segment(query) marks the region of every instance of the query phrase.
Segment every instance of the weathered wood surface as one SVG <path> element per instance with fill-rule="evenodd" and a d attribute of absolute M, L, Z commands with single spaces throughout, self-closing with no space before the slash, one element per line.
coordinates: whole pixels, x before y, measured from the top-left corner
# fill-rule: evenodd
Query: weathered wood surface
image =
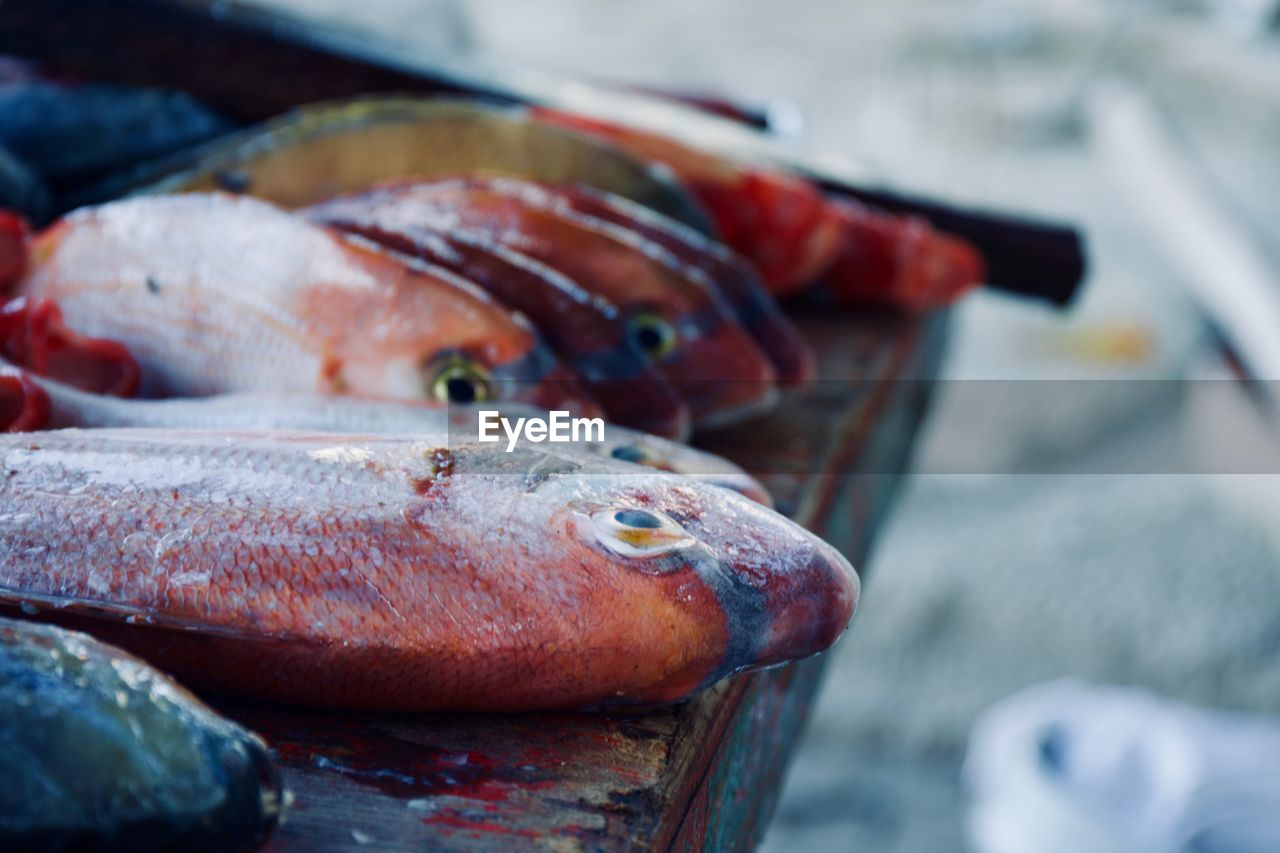
<path fill-rule="evenodd" d="M 823 675 L 822 656 L 796 664 L 728 680 L 681 705 L 630 715 L 568 713 L 509 716 L 332 714 L 247 705 L 223 705 L 232 715 L 263 734 L 272 745 L 295 801 L 269 848 L 278 851 L 446 849 L 487 849 L 534 846 L 554 849 L 749 848 L 762 837 L 778 794 L 786 762 Z M 942 349 L 946 319 L 827 317 L 806 319 L 805 327 L 821 351 L 824 378 L 812 392 L 769 419 L 712 437 L 706 444 L 748 465 L 771 485 L 781 509 L 837 544 L 858 563 L 864 556 L 905 462 Z"/>

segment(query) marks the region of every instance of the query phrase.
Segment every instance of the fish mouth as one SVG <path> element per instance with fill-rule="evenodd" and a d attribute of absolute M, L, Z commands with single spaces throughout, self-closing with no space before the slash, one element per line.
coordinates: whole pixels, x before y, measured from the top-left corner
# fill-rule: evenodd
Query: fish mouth
<path fill-rule="evenodd" d="M 816 537 L 811 537 L 812 547 L 808 559 L 779 572 L 767 573 L 762 580 L 760 570 L 721 563 L 728 576 L 713 584 L 727 618 L 730 640 L 721 665 L 708 683 L 735 672 L 759 669 L 805 658 L 827 650 L 840 638 L 851 622 L 859 598 L 860 582 L 850 563 L 834 548 Z"/>
<path fill-rule="evenodd" d="M 840 638 L 851 622 L 860 594 L 860 582 L 851 564 L 833 547 L 816 539 L 812 558 L 803 566 L 789 572 L 771 586 L 766 593 L 767 605 L 772 617 L 770 629 L 759 654 L 759 664 L 763 666 L 805 658 L 828 649 Z"/>
<path fill-rule="evenodd" d="M 628 500 L 620 502 L 574 502 L 565 521 L 570 536 L 596 553 L 605 555 L 614 566 L 669 582 L 671 591 L 684 590 L 692 579 L 705 594 L 698 597 L 697 619 L 716 622 L 716 647 L 700 660 L 698 688 L 707 687 L 734 673 L 755 670 L 809 657 L 830 648 L 848 627 L 859 599 L 859 581 L 851 565 L 835 548 L 777 516 L 778 533 L 788 538 L 772 548 L 745 548 L 754 555 L 735 560 L 731 538 L 709 545 L 703 538 L 705 527 L 689 517 L 687 508 L 666 507 L 660 502 Z M 734 514 L 757 519 L 767 526 L 773 511 L 748 505 L 744 499 L 726 495 L 723 502 L 736 505 Z M 678 591 L 681 601 L 694 601 Z"/>

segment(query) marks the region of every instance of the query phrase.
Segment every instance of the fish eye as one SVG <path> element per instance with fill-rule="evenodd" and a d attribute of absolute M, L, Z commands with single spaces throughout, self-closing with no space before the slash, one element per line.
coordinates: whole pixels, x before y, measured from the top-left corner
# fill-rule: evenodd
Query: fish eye
<path fill-rule="evenodd" d="M 433 399 L 443 403 L 467 404 L 484 402 L 494 398 L 494 388 L 489 372 L 477 362 L 465 356 L 455 354 L 448 357 L 435 366 L 426 383 L 429 396 Z"/>
<path fill-rule="evenodd" d="M 660 471 L 677 472 L 668 459 L 660 454 L 656 454 L 645 448 L 635 445 L 619 445 L 612 450 L 610 454 L 612 458 L 630 463 L 642 465 Z"/>
<path fill-rule="evenodd" d="M 643 464 L 648 458 L 646 454 L 639 448 L 632 445 L 620 445 L 612 450 L 610 454 L 612 458 L 632 463 Z"/>
<path fill-rule="evenodd" d="M 638 507 L 613 507 L 595 513 L 591 518 L 600 544 L 619 555 L 629 557 L 652 557 L 666 555 L 693 545 L 696 541 L 683 527 L 663 513 Z"/>
<path fill-rule="evenodd" d="M 628 330 L 632 342 L 641 351 L 652 358 L 660 358 L 671 352 L 678 342 L 678 335 L 675 328 L 666 319 L 652 312 L 646 312 L 637 315 L 629 321 Z"/>
<path fill-rule="evenodd" d="M 614 512 L 614 521 L 621 526 L 636 529 L 657 529 L 663 526 L 662 519 L 652 512 L 639 509 L 622 509 Z"/>

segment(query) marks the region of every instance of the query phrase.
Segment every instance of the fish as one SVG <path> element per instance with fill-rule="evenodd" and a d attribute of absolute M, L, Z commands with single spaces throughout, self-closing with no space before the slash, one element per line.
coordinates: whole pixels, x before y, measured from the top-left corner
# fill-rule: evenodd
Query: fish
<path fill-rule="evenodd" d="M 9 850 L 101 850 L 105 851 L 244 850 L 255 848 L 269 837 L 284 810 L 284 793 L 265 744 L 258 736 L 215 713 L 176 683 L 136 658 L 84 634 L 34 622 L 0 618 L 0 803 L 0 847 Z"/>
<path fill-rule="evenodd" d="M 379 231 L 413 233 L 418 223 L 429 222 L 432 229 L 478 234 L 521 252 L 569 276 L 589 292 L 615 304 L 635 345 L 657 363 L 691 409 L 695 428 L 721 426 L 770 409 L 777 401 L 776 372 L 768 357 L 734 318 L 732 310 L 712 284 L 689 274 L 663 249 L 624 229 L 596 219 L 559 210 L 545 209 L 456 180 L 430 183 L 410 180 L 383 184 L 364 191 L 335 197 L 308 210 L 309 217 L 340 226 L 344 222 L 367 223 L 376 217 Z"/>
<path fill-rule="evenodd" d="M 535 323 L 554 352 L 583 379 L 588 391 L 603 406 L 611 421 L 670 438 L 687 438 L 690 426 L 690 410 L 660 371 L 631 341 L 619 308 L 603 296 L 591 293 L 566 275 L 522 253 L 481 236 L 448 229 L 432 228 L 429 221 L 415 222 L 412 228 L 390 220 L 376 208 L 359 217 L 345 209 L 337 214 L 323 205 L 302 212 L 314 221 L 366 238 L 392 251 L 445 268 L 477 284 L 501 302 L 523 313 Z"/>
<path fill-rule="evenodd" d="M 197 688 L 267 700 L 340 709 L 502 712 L 663 704 L 680 700 L 734 673 L 802 658 L 830 648 L 851 620 L 860 589 L 855 572 L 839 551 L 784 517 L 726 489 L 630 465 L 522 445 L 510 453 L 442 435 L 370 436 L 314 433 L 95 429 L 0 436 L 0 506 L 19 508 L 0 515 L 0 609 L 69 625 L 130 651 Z"/>
<path fill-rule="evenodd" d="M 249 430 L 280 429 L 363 434 L 449 434 L 450 438 L 479 439 L 479 414 L 490 410 L 511 421 L 521 417 L 549 417 L 546 411 L 519 404 L 430 407 L 402 401 L 324 395 L 308 392 L 243 392 L 199 398 L 174 398 L 163 400 L 125 400 L 87 393 L 0 365 L 0 427 L 7 412 L 12 432 L 39 429 L 132 427 L 194 429 Z M 608 423 L 599 440 L 576 441 L 566 449 L 696 478 L 735 491 L 769 507 L 773 500 L 763 485 L 740 467 L 723 458 L 680 443 Z"/>
<path fill-rule="evenodd" d="M 730 159 L 651 132 L 552 109 L 534 108 L 530 114 L 537 120 L 578 131 L 614 145 L 635 156 L 668 167 L 707 211 L 721 240 L 755 264 L 773 294 L 784 299 L 815 288 L 826 300 L 840 306 L 880 305 L 917 311 L 947 306 L 982 283 L 986 267 L 980 252 L 966 240 L 933 227 L 921 217 L 897 215 L 846 199 L 829 198 L 811 181 L 775 168 Z"/>
<path fill-rule="evenodd" d="M 141 365 L 142 396 L 199 396 L 222 392 L 258 390 L 307 390 L 453 402 L 512 400 L 589 415 L 600 411 L 576 377 L 549 352 L 530 324 L 478 288 L 444 270 L 390 256 L 366 242 L 332 233 L 263 201 L 222 193 L 131 198 L 75 211 L 40 233 L 31 244 L 32 264 L 17 286 L 18 295 L 55 300 L 75 330 L 122 343 Z"/>
<path fill-rule="evenodd" d="M 71 84 L 61 81 L 29 79 L 0 85 L 0 144 L 52 182 L 65 186 L 173 152 L 230 131 L 234 125 L 182 92 L 100 83 Z"/>
<path fill-rule="evenodd" d="M 682 223 L 621 196 L 582 185 L 556 186 L 518 179 L 489 176 L 469 176 L 466 182 L 543 207 L 560 207 L 628 230 L 668 251 L 682 266 L 702 272 L 733 308 L 735 317 L 773 361 L 780 387 L 787 389 L 802 388 L 813 380 L 816 369 L 815 354 L 796 326 L 782 311 L 750 263 L 721 243 Z"/>

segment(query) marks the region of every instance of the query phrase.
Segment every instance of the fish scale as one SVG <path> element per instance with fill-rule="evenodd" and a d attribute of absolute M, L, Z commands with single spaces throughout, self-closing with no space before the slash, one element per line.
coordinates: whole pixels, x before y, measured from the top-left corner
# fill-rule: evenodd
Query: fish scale
<path fill-rule="evenodd" d="M 737 320 L 724 297 L 702 272 L 681 263 L 661 246 L 615 224 L 564 209 L 537 206 L 524 199 L 455 180 L 430 183 L 403 180 L 336 197 L 305 209 L 309 219 L 393 243 L 413 243 L 422 231 L 466 234 L 503 245 L 552 268 L 613 304 L 625 325 L 648 316 L 658 318 L 669 328 L 670 346 L 647 352 L 693 412 L 695 426 L 720 426 L 767 409 L 777 402 L 776 372 L 771 361 Z"/>
<path fill-rule="evenodd" d="M 522 447 L 510 454 L 434 437 L 138 430 L 61 431 L 0 437 L 0 506 L 22 506 L 23 513 L 0 514 L 0 606 L 71 624 L 131 650 L 198 686 L 281 701 L 390 710 L 516 710 L 672 701 L 737 670 L 813 654 L 833 643 L 850 619 L 857 593 L 856 577 L 836 551 L 777 514 L 726 490 L 623 464 Z M 616 534 L 624 509 L 660 523 Z M 647 551 L 634 545 L 676 530 Z M 526 476 L 549 460 L 555 462 L 542 477 Z"/>
<path fill-rule="evenodd" d="M 139 361 L 147 394 L 182 395 L 245 390 L 327 390 L 419 399 L 429 395 L 433 374 L 445 360 L 463 355 L 503 381 L 494 387 L 511 398 L 595 413 L 589 395 L 543 345 L 528 322 L 448 271 L 393 258 L 356 238 L 346 239 L 259 200 L 217 194 L 128 199 L 75 212 L 44 231 L 32 244 L 32 268 L 18 284 L 17 293 L 58 301 L 69 325 L 124 344 Z"/>

